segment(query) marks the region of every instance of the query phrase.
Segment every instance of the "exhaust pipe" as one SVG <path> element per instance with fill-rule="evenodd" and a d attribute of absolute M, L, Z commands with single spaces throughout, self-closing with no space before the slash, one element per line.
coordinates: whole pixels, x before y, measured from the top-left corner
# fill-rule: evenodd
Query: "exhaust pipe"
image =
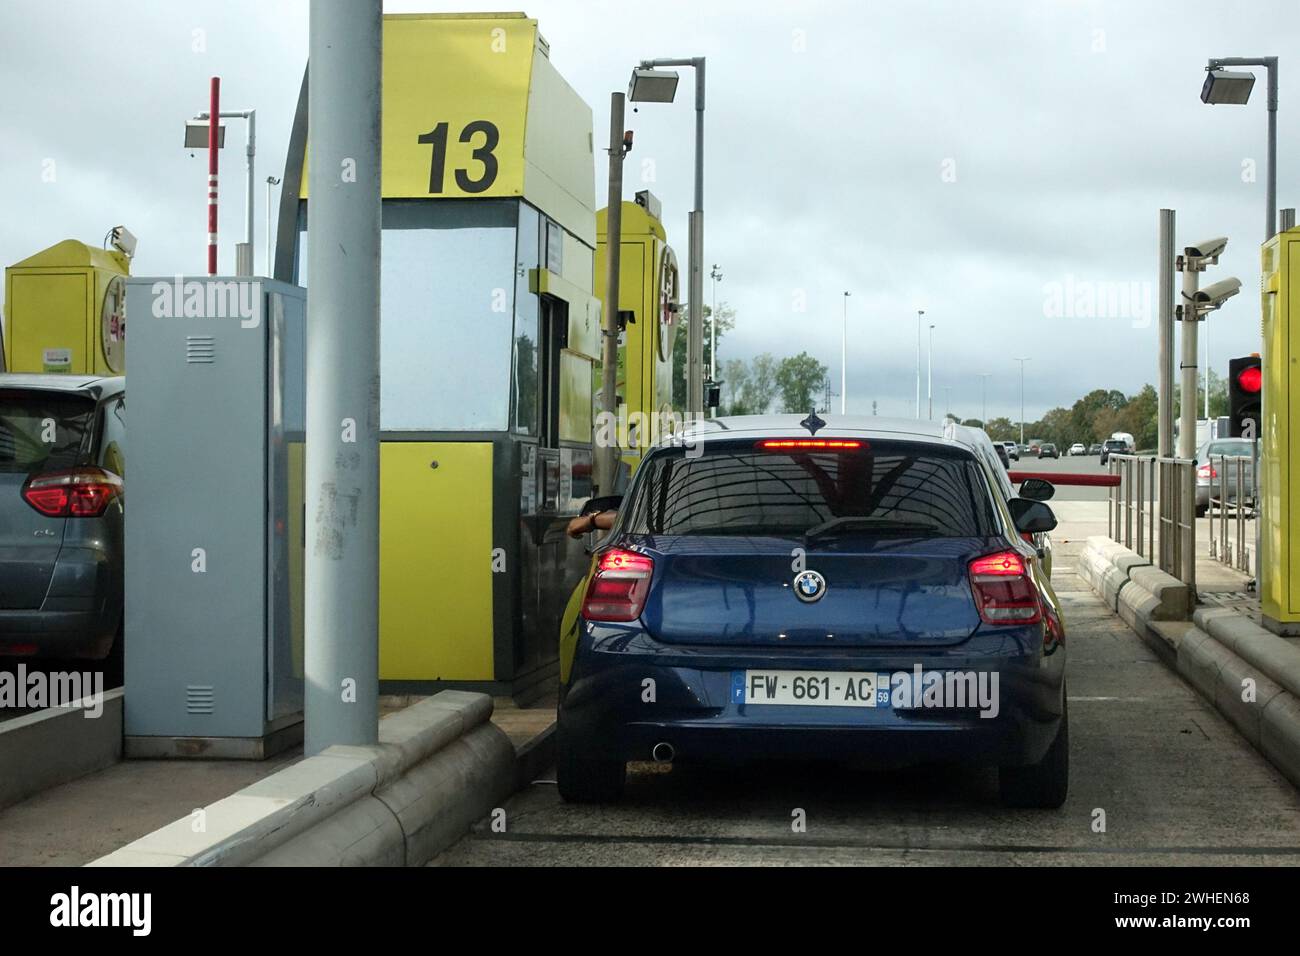
<path fill-rule="evenodd" d="M 656 763 L 671 763 L 675 755 L 675 749 L 670 743 L 664 742 L 659 742 L 652 749 L 651 756 Z"/>

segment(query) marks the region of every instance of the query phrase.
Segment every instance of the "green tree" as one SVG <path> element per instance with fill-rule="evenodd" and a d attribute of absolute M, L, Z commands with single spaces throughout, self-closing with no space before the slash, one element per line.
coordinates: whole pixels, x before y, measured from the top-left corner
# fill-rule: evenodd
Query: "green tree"
<path fill-rule="evenodd" d="M 810 411 L 817 407 L 817 396 L 822 390 L 828 374 L 828 368 L 804 351 L 797 356 L 783 359 L 777 369 L 775 377 L 776 385 L 780 392 L 784 411 L 793 413 Z"/>
<path fill-rule="evenodd" d="M 751 414 L 765 414 L 772 404 L 776 394 L 777 385 L 776 380 L 777 364 L 771 353 L 762 353 L 754 358 L 750 366 L 750 376 L 741 394 L 742 402 Z"/>
<path fill-rule="evenodd" d="M 687 309 L 684 305 L 678 314 L 680 324 L 674 337 L 672 378 L 673 386 L 673 404 L 675 408 L 684 410 L 686 406 L 686 390 L 689 330 Z M 725 334 L 733 329 L 735 324 L 735 311 L 724 302 L 718 304 L 718 319 L 716 337 L 720 355 L 722 351 L 721 346 Z M 711 330 L 712 308 L 706 304 L 703 309 L 703 358 L 704 376 L 708 377 L 712 352 Z M 721 364 L 718 373 L 722 374 Z"/>
<path fill-rule="evenodd" d="M 723 389 L 729 400 L 725 404 L 725 414 L 732 415 L 751 414 L 745 402 L 744 397 L 750 388 L 750 367 L 743 359 L 730 359 L 723 363 L 721 372 L 724 383 Z"/>
<path fill-rule="evenodd" d="M 985 429 L 993 441 L 1019 441 L 1019 426 L 1005 417 L 995 417 L 988 422 Z"/>

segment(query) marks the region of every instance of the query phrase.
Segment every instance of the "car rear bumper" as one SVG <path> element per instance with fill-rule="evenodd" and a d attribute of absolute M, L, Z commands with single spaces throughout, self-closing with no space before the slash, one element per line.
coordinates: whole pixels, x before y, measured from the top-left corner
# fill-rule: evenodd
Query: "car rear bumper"
<path fill-rule="evenodd" d="M 107 654 L 116 635 L 120 618 L 120 610 L 113 616 L 95 611 L 0 610 L 0 658 L 27 656 L 100 659 Z"/>
<path fill-rule="evenodd" d="M 1035 647 L 1023 651 L 1014 640 L 972 638 L 964 648 L 920 655 L 896 652 L 784 653 L 769 650 L 667 646 L 637 631 L 634 638 L 589 626 L 576 652 L 572 676 L 560 702 L 560 729 L 586 753 L 606 759 L 649 760 L 656 743 L 670 743 L 678 759 L 714 762 L 760 758 L 868 759 L 890 765 L 949 760 L 1020 765 L 1039 761 L 1055 738 L 1063 707 L 1064 646 L 1045 656 Z M 986 707 L 938 708 L 760 705 L 735 701 L 734 675 L 749 669 L 914 673 L 918 665 L 923 673 L 984 673 L 992 693 Z"/>

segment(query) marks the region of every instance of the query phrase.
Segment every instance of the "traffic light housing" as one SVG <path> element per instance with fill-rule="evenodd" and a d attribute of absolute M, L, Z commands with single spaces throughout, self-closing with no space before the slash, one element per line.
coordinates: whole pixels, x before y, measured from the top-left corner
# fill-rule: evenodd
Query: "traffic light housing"
<path fill-rule="evenodd" d="M 1258 438 L 1260 433 L 1262 381 L 1261 359 L 1258 354 L 1229 360 L 1228 395 L 1229 433 L 1231 437 Z"/>

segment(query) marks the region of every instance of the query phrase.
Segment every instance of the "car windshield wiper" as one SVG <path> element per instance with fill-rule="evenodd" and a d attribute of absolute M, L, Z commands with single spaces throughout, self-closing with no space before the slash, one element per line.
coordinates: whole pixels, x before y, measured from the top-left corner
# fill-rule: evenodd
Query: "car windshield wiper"
<path fill-rule="evenodd" d="M 805 541 L 810 541 L 816 538 L 843 532 L 862 531 L 908 536 L 915 535 L 936 535 L 940 532 L 935 526 L 921 522 L 911 522 L 865 516 L 845 516 L 828 520 L 805 530 L 804 535 Z"/>

